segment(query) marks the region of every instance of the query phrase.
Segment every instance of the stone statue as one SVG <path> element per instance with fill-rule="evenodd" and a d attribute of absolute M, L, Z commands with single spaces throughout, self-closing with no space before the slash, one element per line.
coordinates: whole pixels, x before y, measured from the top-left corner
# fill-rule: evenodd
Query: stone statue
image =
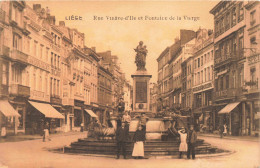
<path fill-rule="evenodd" d="M 145 64 L 146 66 L 146 58 L 148 50 L 147 51 L 146 46 L 143 46 L 143 41 L 140 41 L 138 47 L 137 45 L 136 49 L 134 49 L 136 53 L 135 62 L 137 67 L 137 71 L 146 71 Z"/>

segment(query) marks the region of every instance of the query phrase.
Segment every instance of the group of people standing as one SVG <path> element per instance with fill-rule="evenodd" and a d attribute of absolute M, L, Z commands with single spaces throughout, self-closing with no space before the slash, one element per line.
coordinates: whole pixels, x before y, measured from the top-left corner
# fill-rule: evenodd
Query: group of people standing
<path fill-rule="evenodd" d="M 126 113 L 122 116 L 121 123 L 121 125 L 119 121 L 117 124 L 116 136 L 117 148 L 117 159 L 121 158 L 120 157 L 120 152 L 122 149 L 122 153 L 124 157 L 125 160 L 126 158 L 126 146 L 129 139 L 129 127 L 131 119 L 131 118 L 128 112 L 124 112 Z M 144 143 L 146 139 L 146 122 L 148 121 L 148 117 L 145 116 L 145 114 L 142 114 L 140 118 L 140 119 L 137 130 L 136 131 L 134 134 L 132 141 L 134 142 L 134 146 L 133 148 L 132 155 L 135 159 L 139 159 L 144 158 Z"/>
<path fill-rule="evenodd" d="M 197 138 L 197 134 L 195 130 L 193 125 L 191 125 L 189 130 L 187 131 L 184 127 L 179 130 L 178 132 L 180 136 L 180 140 L 179 153 L 179 158 L 182 158 L 182 155 L 185 151 L 187 154 L 187 158 L 190 159 L 190 155 L 192 154 L 192 159 L 195 159 L 195 150 Z"/>

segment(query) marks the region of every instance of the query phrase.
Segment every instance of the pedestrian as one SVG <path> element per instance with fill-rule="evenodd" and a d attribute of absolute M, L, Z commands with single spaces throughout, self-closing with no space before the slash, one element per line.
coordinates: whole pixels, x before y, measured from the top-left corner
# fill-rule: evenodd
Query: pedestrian
<path fill-rule="evenodd" d="M 117 108 L 118 110 L 118 114 L 120 117 L 120 119 L 123 115 L 123 113 L 125 109 L 125 101 L 124 103 L 123 98 L 120 98 L 119 101 Z"/>
<path fill-rule="evenodd" d="M 144 131 L 143 131 L 141 126 L 139 126 L 135 133 L 133 138 L 134 146 L 133 150 L 132 155 L 135 159 L 140 159 L 144 158 L 144 148 L 145 136 Z"/>
<path fill-rule="evenodd" d="M 221 125 L 219 128 L 220 138 L 223 138 L 224 126 L 225 125 Z"/>
<path fill-rule="evenodd" d="M 51 139 L 49 135 L 49 125 L 50 124 L 46 123 L 44 129 L 43 137 L 43 141 L 44 143 L 47 138 L 50 142 L 51 140 Z"/>
<path fill-rule="evenodd" d="M 122 122 L 126 123 L 125 124 L 126 129 L 127 128 L 129 134 L 129 128 L 131 120 L 131 115 L 130 117 L 129 112 L 125 111 L 125 113 L 122 118 Z"/>
<path fill-rule="evenodd" d="M 188 149 L 187 144 L 187 135 L 186 131 L 184 127 L 182 127 L 178 132 L 180 136 L 180 140 L 179 153 L 179 158 L 182 158 L 182 154 L 183 152 L 187 152 L 187 147 Z"/>
<path fill-rule="evenodd" d="M 195 150 L 197 138 L 197 134 L 195 130 L 194 131 L 194 126 L 192 125 L 191 124 L 190 129 L 188 132 L 187 143 L 188 141 L 188 147 L 187 158 L 190 159 L 190 154 L 192 154 L 192 159 L 195 159 Z"/>
<path fill-rule="evenodd" d="M 6 138 L 6 127 L 4 126 L 2 127 L 1 128 L 1 136 L 2 138 Z"/>
<path fill-rule="evenodd" d="M 223 135 L 226 136 L 227 134 L 227 127 L 226 122 L 223 127 Z"/>
<path fill-rule="evenodd" d="M 84 123 L 82 122 L 80 126 L 81 126 L 80 131 L 83 132 L 84 128 Z"/>
<path fill-rule="evenodd" d="M 145 114 L 146 113 L 142 113 L 140 119 L 140 124 L 142 128 L 142 129 L 146 135 L 146 124 L 149 119 Z"/>
<path fill-rule="evenodd" d="M 120 152 L 122 148 L 124 159 L 126 159 L 126 142 L 128 137 L 127 136 L 127 130 L 125 126 L 125 123 L 122 123 L 121 126 L 118 127 L 116 131 L 116 136 L 117 152 L 117 159 L 121 158 L 120 157 Z"/>

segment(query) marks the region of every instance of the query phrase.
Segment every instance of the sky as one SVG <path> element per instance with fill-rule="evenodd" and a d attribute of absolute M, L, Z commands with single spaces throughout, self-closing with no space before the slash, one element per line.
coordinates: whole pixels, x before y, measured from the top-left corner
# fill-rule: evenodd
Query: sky
<path fill-rule="evenodd" d="M 97 52 L 111 51 L 113 55 L 117 55 L 119 59 L 121 69 L 126 74 L 126 79 L 131 80 L 131 75 L 137 70 L 134 61 L 136 54 L 134 50 L 140 41 L 143 41 L 145 46 L 147 46 L 148 52 L 146 59 L 146 69 L 152 76 L 151 82 L 156 82 L 158 65 L 156 60 L 165 48 L 173 44 L 176 37 L 179 37 L 180 29 L 188 29 L 196 31 L 200 28 L 213 29 L 213 16 L 208 12 L 220 1 L 133 1 L 61 1 L 55 1 L 28 1 L 27 4 L 30 5 L 38 3 L 45 7 L 49 8 L 51 15 L 55 15 L 57 24 L 61 21 L 65 21 L 66 26 L 76 29 L 85 34 L 85 45 L 88 47 L 96 47 Z M 82 20 L 69 20 L 67 19 L 72 16 L 82 17 Z M 120 16 L 125 20 L 113 20 Z"/>

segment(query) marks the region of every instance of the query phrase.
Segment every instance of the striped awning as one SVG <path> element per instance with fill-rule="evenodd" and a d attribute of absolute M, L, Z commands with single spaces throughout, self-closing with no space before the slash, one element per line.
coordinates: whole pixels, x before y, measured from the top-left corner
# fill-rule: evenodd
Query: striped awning
<path fill-rule="evenodd" d="M 3 116 L 10 117 L 17 116 L 19 117 L 20 115 L 12 106 L 8 101 L 9 100 L 0 100 L 0 112 L 1 112 L 5 115 Z"/>
<path fill-rule="evenodd" d="M 28 101 L 30 104 L 40 112 L 47 118 L 52 118 L 63 119 L 66 118 L 53 107 L 49 104 L 36 102 L 30 101 Z"/>
<path fill-rule="evenodd" d="M 232 103 L 228 104 L 222 109 L 217 113 L 219 114 L 223 114 L 230 113 L 233 109 L 237 107 L 238 104 L 239 106 L 240 102 L 234 102 L 236 103 Z"/>

